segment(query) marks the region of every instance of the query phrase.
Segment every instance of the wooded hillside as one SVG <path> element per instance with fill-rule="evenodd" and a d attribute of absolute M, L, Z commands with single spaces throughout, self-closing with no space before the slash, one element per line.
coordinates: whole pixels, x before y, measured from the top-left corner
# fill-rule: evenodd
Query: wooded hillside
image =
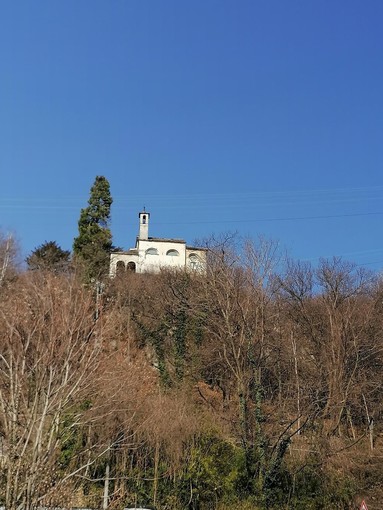
<path fill-rule="evenodd" d="M 209 244 L 207 275 L 181 271 L 164 271 L 156 275 L 121 274 L 113 280 L 85 286 L 73 267 L 63 272 L 39 270 L 17 271 L 2 241 L 0 293 L 0 502 L 12 510 L 28 510 L 37 505 L 62 505 L 120 508 L 132 503 L 151 504 L 160 509 L 301 509 L 352 508 L 365 497 L 371 510 L 381 508 L 382 484 L 383 285 L 379 277 L 340 259 L 322 260 L 317 266 L 281 259 L 274 243 L 263 240 L 236 246 L 229 239 Z"/>

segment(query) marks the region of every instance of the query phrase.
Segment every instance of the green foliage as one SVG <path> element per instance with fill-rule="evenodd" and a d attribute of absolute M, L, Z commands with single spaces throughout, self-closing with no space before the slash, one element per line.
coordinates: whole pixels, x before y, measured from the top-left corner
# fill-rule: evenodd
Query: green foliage
<path fill-rule="evenodd" d="M 355 492 L 355 488 L 351 480 L 346 475 L 337 476 L 329 474 L 316 464 L 314 458 L 310 458 L 304 469 L 301 469 L 296 475 L 286 472 L 284 492 L 286 502 L 288 502 L 288 508 L 296 510 L 319 510 L 328 508 L 345 509 L 349 509 Z M 285 496 L 290 493 L 288 498 Z"/>
<path fill-rule="evenodd" d="M 76 422 L 74 414 L 72 412 L 66 414 L 62 419 L 60 426 L 61 443 L 61 447 L 59 455 L 59 464 L 61 468 L 67 468 L 73 461 L 73 459 L 77 458 L 78 451 L 82 440 L 81 433 L 78 426 L 74 424 Z"/>
<path fill-rule="evenodd" d="M 78 416 L 81 415 L 91 408 L 92 404 L 90 399 L 86 399 L 75 407 L 66 411 L 61 418 L 58 434 L 60 438 L 59 464 L 61 469 L 67 467 L 77 459 L 79 454 L 83 449 L 86 442 L 85 432 L 78 423 Z"/>
<path fill-rule="evenodd" d="M 201 327 L 195 335 L 197 328 L 194 324 L 195 319 L 188 309 L 188 287 L 190 283 L 188 275 L 167 273 L 172 289 L 171 298 L 165 296 L 166 309 L 163 314 L 157 315 L 155 310 L 151 309 L 145 313 L 133 313 L 132 318 L 137 328 L 137 332 L 141 345 L 152 345 L 156 359 L 156 365 L 159 371 L 161 381 L 164 387 L 176 387 L 184 380 L 185 368 L 190 360 L 190 344 L 194 341 L 194 337 L 201 334 Z M 140 308 L 153 304 L 150 297 L 152 290 L 150 288 L 150 294 L 145 295 Z"/>
<path fill-rule="evenodd" d="M 109 227 L 110 219 L 110 210 L 112 203 L 112 199 L 108 180 L 102 176 L 97 176 L 90 192 L 90 196 L 87 207 L 81 210 L 80 218 L 78 224 L 79 235 L 74 239 L 73 249 L 77 260 L 82 266 L 85 280 L 89 282 L 93 279 L 100 280 L 108 273 L 110 253 L 112 249 L 112 235 Z"/>
<path fill-rule="evenodd" d="M 186 487 L 187 497 L 193 501 L 193 508 L 199 508 L 204 509 L 215 508 L 218 501 L 224 500 L 228 503 L 236 499 L 236 485 L 239 473 L 243 464 L 243 454 L 242 450 L 227 441 L 212 434 L 208 433 L 198 438 L 191 449 L 184 480 Z"/>
<path fill-rule="evenodd" d="M 55 273 L 61 273 L 69 270 L 70 262 L 70 252 L 62 249 L 55 241 L 45 241 L 45 242 L 33 250 L 31 254 L 26 259 L 29 270 L 44 270 L 51 271 Z"/>
<path fill-rule="evenodd" d="M 161 384 L 166 388 L 171 386 L 171 382 L 170 375 L 168 371 L 165 356 L 165 339 L 167 330 L 164 324 L 160 324 L 156 329 L 152 329 L 146 326 L 137 316 L 133 315 L 132 317 L 137 327 L 137 329 L 142 345 L 148 344 L 152 345 L 155 353 L 157 366 L 159 372 Z"/>

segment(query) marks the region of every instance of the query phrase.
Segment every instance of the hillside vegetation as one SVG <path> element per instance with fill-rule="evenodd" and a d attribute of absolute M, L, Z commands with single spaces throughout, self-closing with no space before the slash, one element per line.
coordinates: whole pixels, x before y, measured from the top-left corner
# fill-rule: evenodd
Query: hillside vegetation
<path fill-rule="evenodd" d="M 372 510 L 382 507 L 382 484 L 383 284 L 377 276 L 340 259 L 323 260 L 315 267 L 300 262 L 280 261 L 275 244 L 264 240 L 235 247 L 228 239 L 209 244 L 207 275 L 167 270 L 155 275 L 122 273 L 112 281 L 85 285 L 72 266 L 62 271 L 42 270 L 17 271 L 3 239 L 0 270 L 0 502 L 10 510 L 28 510 L 37 505 L 65 505 L 98 507 L 108 500 L 108 508 L 117 509 L 132 503 L 151 504 L 162 510 L 299 509 L 353 508 L 364 497 Z"/>

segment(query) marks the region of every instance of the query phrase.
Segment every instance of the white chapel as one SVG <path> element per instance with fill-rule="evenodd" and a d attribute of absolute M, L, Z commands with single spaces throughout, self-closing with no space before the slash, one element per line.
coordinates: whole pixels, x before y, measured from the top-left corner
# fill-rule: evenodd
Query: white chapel
<path fill-rule="evenodd" d="M 205 272 L 206 268 L 206 249 L 187 246 L 185 241 L 180 239 L 172 239 L 149 237 L 149 227 L 150 213 L 145 210 L 139 213 L 139 233 L 136 239 L 136 243 L 135 247 L 126 251 L 115 252 L 111 253 L 110 262 L 110 276 L 114 277 L 117 272 L 130 271 L 138 273 L 154 273 L 158 272 L 163 268 L 169 268 L 195 270 L 199 272 Z"/>

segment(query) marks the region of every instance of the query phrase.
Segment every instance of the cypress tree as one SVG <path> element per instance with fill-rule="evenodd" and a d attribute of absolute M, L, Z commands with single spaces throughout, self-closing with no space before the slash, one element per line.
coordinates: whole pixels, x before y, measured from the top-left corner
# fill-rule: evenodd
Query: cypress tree
<path fill-rule="evenodd" d="M 81 210 L 78 226 L 79 234 L 74 240 L 73 249 L 76 259 L 82 267 L 85 281 L 89 282 L 95 280 L 99 281 L 108 274 L 110 252 L 112 248 L 112 235 L 109 227 L 110 221 L 110 209 L 113 201 L 110 192 L 110 186 L 108 180 L 103 176 L 97 176 L 93 185 L 90 191 L 90 196 L 87 207 Z"/>

